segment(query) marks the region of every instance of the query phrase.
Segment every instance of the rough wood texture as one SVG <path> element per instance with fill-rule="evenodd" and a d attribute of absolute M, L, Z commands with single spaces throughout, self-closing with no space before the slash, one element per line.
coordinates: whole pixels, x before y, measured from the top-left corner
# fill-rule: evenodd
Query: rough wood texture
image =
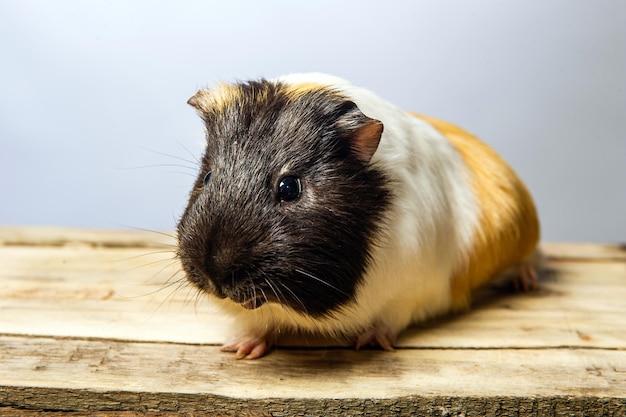
<path fill-rule="evenodd" d="M 411 329 L 401 336 L 396 353 L 369 350 L 358 352 L 343 346 L 326 346 L 319 340 L 289 340 L 277 351 L 258 361 L 235 361 L 232 355 L 219 352 L 219 346 L 229 334 L 230 320 L 216 315 L 207 301 L 185 285 L 172 254 L 174 239 L 155 233 L 0 227 L 0 415 L 21 416 L 97 415 L 118 416 L 246 415 L 253 416 L 322 415 L 532 416 L 571 415 L 626 415 L 626 251 L 615 245 L 544 244 L 553 273 L 536 292 L 515 293 L 501 289 L 486 290 L 472 311 Z"/>

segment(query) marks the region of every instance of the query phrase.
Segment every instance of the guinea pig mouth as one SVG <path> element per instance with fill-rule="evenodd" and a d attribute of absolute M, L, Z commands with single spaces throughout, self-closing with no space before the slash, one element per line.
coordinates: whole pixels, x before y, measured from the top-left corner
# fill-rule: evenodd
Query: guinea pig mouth
<path fill-rule="evenodd" d="M 245 308 L 249 310 L 253 310 L 260 307 L 268 301 L 265 297 L 255 291 L 253 291 L 249 288 L 242 289 L 240 288 L 222 288 L 222 293 L 228 298 L 235 303 L 240 305 Z M 250 286 L 253 284 L 249 284 Z"/>

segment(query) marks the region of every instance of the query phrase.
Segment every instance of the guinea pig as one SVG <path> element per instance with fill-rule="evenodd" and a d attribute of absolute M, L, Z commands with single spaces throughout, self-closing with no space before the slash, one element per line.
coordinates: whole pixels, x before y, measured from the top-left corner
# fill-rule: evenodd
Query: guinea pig
<path fill-rule="evenodd" d="M 468 307 L 474 290 L 493 279 L 511 271 L 527 281 L 535 281 L 534 262 L 539 233 L 537 213 L 527 188 L 504 160 L 479 139 L 453 124 L 403 111 L 367 90 L 325 74 L 295 74 L 276 78 L 221 85 L 213 90 L 200 90 L 187 102 L 196 109 L 206 128 L 206 146 L 198 176 L 177 227 L 178 256 L 188 280 L 236 321 L 240 332 L 224 344 L 222 350 L 236 352 L 236 357 L 252 359 L 265 355 L 283 334 L 318 335 L 328 340 L 354 343 L 357 349 L 370 343 L 392 351 L 397 335 L 409 325 Z"/>

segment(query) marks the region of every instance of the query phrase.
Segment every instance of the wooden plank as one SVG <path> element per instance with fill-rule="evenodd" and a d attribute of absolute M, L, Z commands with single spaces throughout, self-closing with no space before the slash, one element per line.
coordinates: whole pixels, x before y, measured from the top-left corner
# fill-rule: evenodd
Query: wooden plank
<path fill-rule="evenodd" d="M 77 410 L 93 399 L 102 400 L 102 393 L 110 393 L 107 399 L 126 398 L 119 404 L 103 403 L 112 409 L 143 411 L 145 398 L 163 395 L 170 400 L 159 405 L 158 410 L 184 412 L 214 411 L 227 413 L 242 412 L 253 403 L 268 415 L 287 415 L 303 407 L 326 416 L 325 401 L 332 400 L 336 405 L 353 402 L 358 408 L 374 398 L 414 412 L 414 399 L 420 397 L 425 401 L 440 398 L 503 398 L 507 397 L 549 399 L 566 397 L 623 399 L 626 388 L 626 352 L 622 350 L 582 349 L 515 349 L 481 350 L 471 349 L 431 350 L 401 349 L 394 353 L 375 351 L 354 352 L 342 349 L 282 350 L 259 361 L 238 361 L 210 346 L 13 337 L 3 337 L 0 346 L 4 374 L 1 381 L 0 404 L 51 409 Z M 49 393 L 73 393 L 53 398 Z"/>
<path fill-rule="evenodd" d="M 554 261 L 563 260 L 581 260 L 586 262 L 595 261 L 626 261 L 626 242 L 619 244 L 574 243 L 561 243 L 545 242 L 540 245 L 548 256 L 550 260 Z"/>
<path fill-rule="evenodd" d="M 143 340 L 190 343 L 218 343 L 228 336 L 231 325 L 227 318 L 220 318 L 185 282 L 183 276 L 177 276 L 178 264 L 172 261 L 172 253 L 143 248 L 72 246 L 46 247 L 9 246 L 0 248 L 0 262 L 2 273 L 0 291 L 0 309 L 3 318 L 0 322 L 0 333 L 68 337 L 105 338 L 125 340 Z M 178 279 L 183 279 L 183 287 L 179 289 Z M 167 281 L 171 281 L 172 286 L 168 287 Z"/>
<path fill-rule="evenodd" d="M 176 244 L 175 231 L 162 231 L 130 230 L 90 230 L 58 227 L 24 226 L 0 226 L 0 247 L 13 245 L 28 246 L 48 246 L 81 245 L 112 247 L 135 247 L 173 248 Z M 626 261 L 626 242 L 619 244 L 577 243 L 564 243 L 544 242 L 540 245 L 552 260 L 582 260 L 586 261 L 595 260 Z"/>
<path fill-rule="evenodd" d="M 45 226 L 0 226 L 0 246 L 50 246 L 83 245 L 109 247 L 172 247 L 176 241 L 174 232 L 170 231 L 122 230 L 91 230 Z"/>
<path fill-rule="evenodd" d="M 309 415 L 556 415 L 569 412 L 592 415 L 626 415 L 626 259 L 618 245 L 544 244 L 554 276 L 542 283 L 539 292 L 513 293 L 497 289 L 486 290 L 474 310 L 410 329 L 401 336 L 396 354 L 371 350 L 358 352 L 338 346 L 320 347 L 325 341 L 296 338 L 286 341 L 280 349 L 259 361 L 237 361 L 218 350 L 233 326 L 228 318 L 219 316 L 204 297 L 199 297 L 185 283 L 173 254 L 172 237 L 140 232 L 122 232 L 0 227 L 0 415 L 47 415 L 52 410 L 125 416 L 141 413 L 147 415 Z"/>
<path fill-rule="evenodd" d="M 232 324 L 228 318 L 218 315 L 207 300 L 187 286 L 171 253 L 142 248 L 80 247 L 35 247 L 12 246 L 0 248 L 3 273 L 0 291 L 0 307 L 4 320 L 0 320 L 0 333 L 71 337 L 99 337 L 111 339 L 189 343 L 220 344 L 230 335 Z M 540 291 L 527 293 L 504 293 L 493 291 L 471 311 L 411 329 L 400 337 L 399 347 L 556 347 L 561 346 L 584 347 L 624 347 L 626 330 L 626 264 L 619 262 L 588 263 L 576 262 L 559 262 L 558 274 L 553 280 L 543 283 Z M 287 340 L 287 344 L 319 345 L 325 341 L 309 340 Z M 173 289 L 164 287 L 169 279 L 174 279 Z M 177 279 L 183 280 L 179 289 Z"/>

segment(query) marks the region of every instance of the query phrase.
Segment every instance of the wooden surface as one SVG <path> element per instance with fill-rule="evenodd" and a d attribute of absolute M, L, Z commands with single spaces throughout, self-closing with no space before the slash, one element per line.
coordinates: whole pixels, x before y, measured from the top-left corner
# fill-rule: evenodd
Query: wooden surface
<path fill-rule="evenodd" d="M 626 250 L 618 245 L 544 244 L 553 273 L 536 292 L 515 293 L 501 289 L 486 291 L 477 306 L 469 312 L 410 329 L 401 336 L 396 353 L 368 350 L 357 352 L 346 346 L 324 346 L 317 340 L 291 340 L 265 358 L 255 361 L 236 361 L 232 355 L 218 351 L 221 343 L 230 335 L 230 321 L 212 311 L 210 303 L 186 285 L 172 252 L 175 241 L 169 236 L 153 233 L 0 227 L 0 415 L 111 415 L 116 416 L 173 415 L 413 415 L 448 416 L 626 415 Z"/>

